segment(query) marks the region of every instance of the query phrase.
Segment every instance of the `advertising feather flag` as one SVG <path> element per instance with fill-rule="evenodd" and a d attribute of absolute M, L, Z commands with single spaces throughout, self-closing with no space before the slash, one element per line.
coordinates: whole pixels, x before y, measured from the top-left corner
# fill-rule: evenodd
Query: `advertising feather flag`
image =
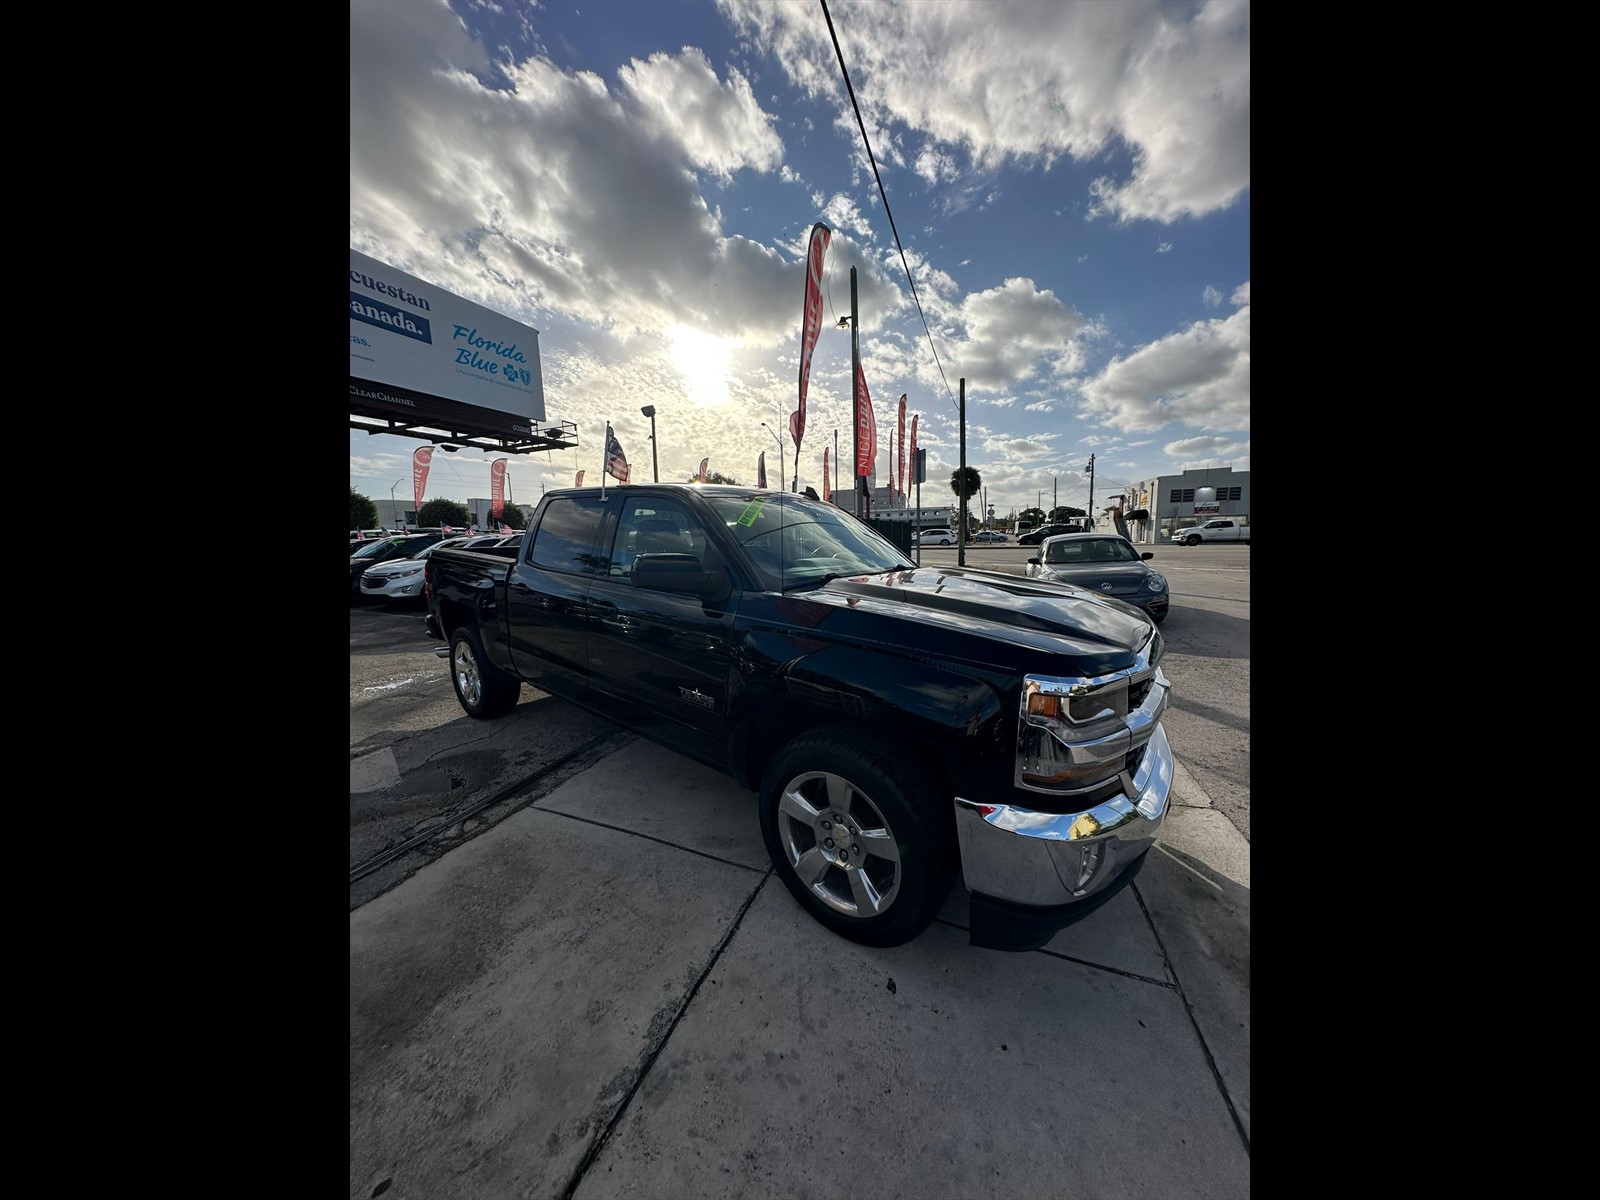
<path fill-rule="evenodd" d="M 857 436 L 857 455 L 854 473 L 858 476 L 870 478 L 873 473 L 877 450 L 875 418 L 863 370 L 858 361 L 855 376 L 855 416 Z"/>
<path fill-rule="evenodd" d="M 822 495 L 824 501 L 831 502 L 831 490 L 829 462 L 829 448 L 825 447 L 823 461 L 823 490 Z"/>
<path fill-rule="evenodd" d="M 807 252 L 798 385 L 798 408 L 790 417 L 789 427 L 796 446 L 797 473 L 800 448 L 805 428 L 808 384 L 813 352 L 820 330 L 822 315 L 822 281 L 824 260 L 831 238 L 831 228 L 818 221 L 811 229 Z"/>
<path fill-rule="evenodd" d="M 491 515 L 497 519 L 503 514 L 505 501 L 505 491 L 506 475 L 508 460 L 504 458 L 494 460 L 491 464 Z"/>
<path fill-rule="evenodd" d="M 416 448 L 413 455 L 414 507 L 420 511 L 423 501 L 424 492 L 433 454 L 433 448 L 429 446 Z"/>
<path fill-rule="evenodd" d="M 905 444 L 907 395 L 903 393 L 899 400 L 898 413 L 898 464 L 894 471 L 895 481 L 893 490 L 904 493 L 905 466 L 906 452 Z"/>
<path fill-rule="evenodd" d="M 697 478 L 698 482 L 705 483 L 707 479 L 708 469 L 709 457 L 704 457 L 701 462 Z"/>
<path fill-rule="evenodd" d="M 765 490 L 768 486 L 764 452 L 761 452 L 758 457 L 757 487 Z"/>
<path fill-rule="evenodd" d="M 574 487 L 582 487 L 585 473 L 585 470 L 578 470 L 575 475 Z"/>

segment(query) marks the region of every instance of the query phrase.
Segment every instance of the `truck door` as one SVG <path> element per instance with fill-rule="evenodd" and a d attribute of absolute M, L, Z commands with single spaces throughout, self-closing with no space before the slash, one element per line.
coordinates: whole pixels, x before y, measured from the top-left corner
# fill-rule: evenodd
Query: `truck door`
<path fill-rule="evenodd" d="M 597 566 L 597 544 L 604 503 L 597 494 L 550 498 L 539 515 L 537 526 L 525 536 L 521 555 L 511 570 L 507 588 L 507 618 L 513 665 L 523 678 L 556 693 L 571 694 L 582 691 L 587 683 L 586 604 Z"/>
<path fill-rule="evenodd" d="M 636 587 L 630 578 L 633 561 L 641 553 L 692 553 L 704 567 L 729 568 L 691 504 L 680 497 L 629 494 L 623 502 L 601 572 L 594 579 L 589 598 L 589 655 L 591 688 L 609 693 L 627 707 L 629 722 L 647 727 L 651 734 L 705 760 L 721 764 L 725 759 L 728 689 L 738 591 L 721 604 L 710 604 L 698 596 Z"/>

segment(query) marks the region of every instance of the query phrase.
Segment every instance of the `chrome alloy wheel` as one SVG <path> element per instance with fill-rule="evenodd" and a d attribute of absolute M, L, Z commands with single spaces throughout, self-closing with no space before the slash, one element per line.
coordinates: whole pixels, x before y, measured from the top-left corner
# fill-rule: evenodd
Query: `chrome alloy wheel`
<path fill-rule="evenodd" d="M 465 639 L 457 642 L 453 656 L 453 669 L 458 690 L 463 702 L 470 707 L 478 706 L 482 698 L 482 688 L 478 665 L 471 647 Z"/>
<path fill-rule="evenodd" d="M 779 839 L 790 864 L 801 882 L 826 905 L 845 916 L 864 919 L 883 915 L 896 900 L 902 875 L 897 842 L 879 810 L 865 794 L 838 774 L 811 772 L 794 777 L 784 788 L 779 799 Z"/>

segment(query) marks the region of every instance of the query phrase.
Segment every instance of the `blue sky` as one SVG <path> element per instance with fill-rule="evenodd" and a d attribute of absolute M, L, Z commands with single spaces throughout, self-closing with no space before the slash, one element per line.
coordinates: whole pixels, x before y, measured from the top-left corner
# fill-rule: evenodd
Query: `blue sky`
<path fill-rule="evenodd" d="M 880 483 L 888 482 L 888 432 L 905 391 L 940 503 L 957 462 L 956 380 L 967 377 L 968 462 L 980 470 L 997 511 L 1026 507 L 1057 483 L 1061 504 L 1084 504 L 1088 454 L 1096 453 L 1097 498 L 1125 482 L 1206 464 L 1249 469 L 1249 5 L 1242 4 L 832 2 L 829 6 L 944 376 L 942 381 L 869 167 L 819 3 L 750 0 L 557 2 L 352 0 L 351 9 L 351 247 L 539 329 L 548 419 L 578 423 L 578 451 L 510 457 L 513 496 L 525 503 L 583 470 L 597 483 L 605 420 L 611 420 L 639 479 L 650 478 L 649 424 L 639 407 L 655 404 L 662 480 L 685 480 L 708 454 L 713 468 L 752 484 L 761 450 L 777 482 L 777 428 L 794 472 L 786 415 L 796 406 L 805 235 L 818 219 L 835 229 L 826 267 L 831 300 L 813 359 L 800 481 L 820 483 L 823 443 L 849 449 L 849 334 L 833 326 L 848 309 L 848 267 L 858 266 L 864 371 L 878 416 Z M 375 498 L 409 494 L 412 440 L 351 430 L 351 486 Z M 427 496 L 487 497 L 490 453 L 435 455 Z"/>

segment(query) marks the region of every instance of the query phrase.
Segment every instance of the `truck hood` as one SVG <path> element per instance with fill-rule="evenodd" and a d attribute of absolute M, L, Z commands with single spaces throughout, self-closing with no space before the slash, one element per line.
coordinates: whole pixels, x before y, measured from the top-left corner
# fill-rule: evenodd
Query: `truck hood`
<path fill-rule="evenodd" d="M 922 624 L 983 643 L 981 648 L 968 644 L 967 655 L 999 666 L 1040 665 L 1041 656 L 1069 658 L 1078 673 L 1099 674 L 1126 668 L 1152 635 L 1153 625 L 1136 608 L 1102 594 L 1066 584 L 967 568 L 925 566 L 917 569 L 838 578 L 804 595 L 806 599 Z"/>

